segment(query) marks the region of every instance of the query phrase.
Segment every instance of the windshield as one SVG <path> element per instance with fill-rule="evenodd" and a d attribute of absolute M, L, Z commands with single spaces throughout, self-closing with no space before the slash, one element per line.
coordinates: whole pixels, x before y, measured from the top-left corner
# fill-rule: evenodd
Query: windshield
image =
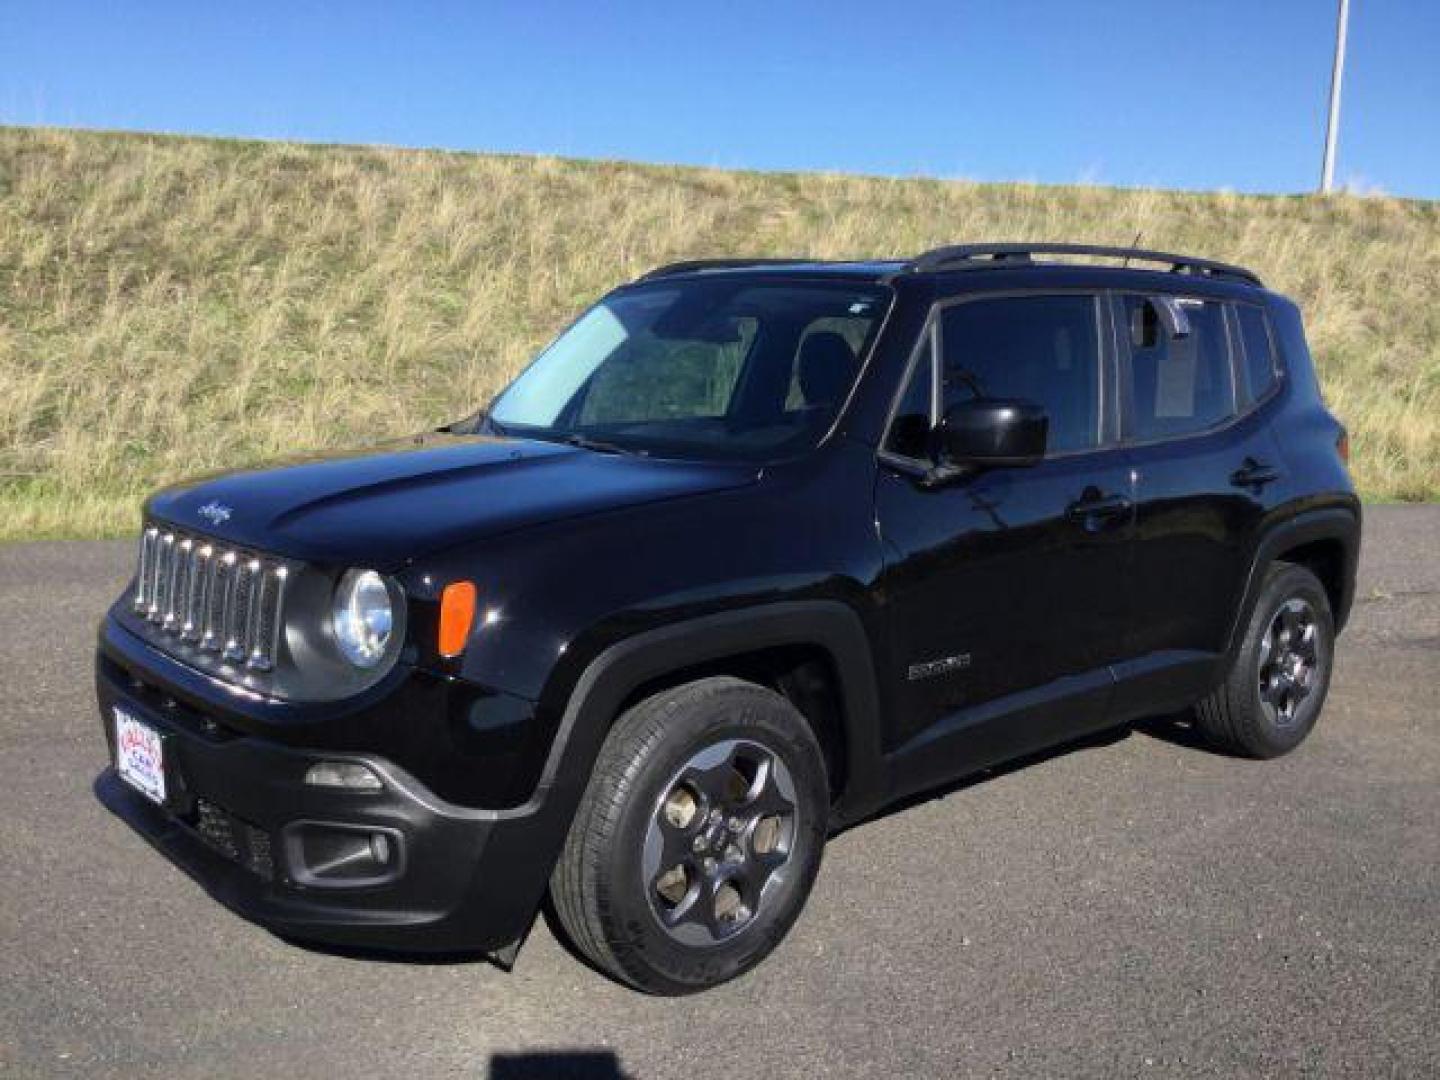
<path fill-rule="evenodd" d="M 762 460 L 788 455 L 817 444 L 847 396 L 889 302 L 888 287 L 844 282 L 766 282 L 713 278 L 639 285 L 615 292 L 591 309 L 544 351 L 494 402 L 487 417 L 491 428 L 502 433 L 567 440 L 611 450 L 664 455 Z"/>

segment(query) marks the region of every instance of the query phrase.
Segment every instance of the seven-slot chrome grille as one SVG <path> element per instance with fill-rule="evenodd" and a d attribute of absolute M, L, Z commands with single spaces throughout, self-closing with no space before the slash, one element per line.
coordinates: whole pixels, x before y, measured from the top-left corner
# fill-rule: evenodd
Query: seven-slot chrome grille
<path fill-rule="evenodd" d="M 231 663 L 259 671 L 271 670 L 283 628 L 285 588 L 289 570 L 282 562 L 160 525 L 147 525 L 141 536 L 139 564 L 133 601 L 134 611 L 163 633 Z"/>

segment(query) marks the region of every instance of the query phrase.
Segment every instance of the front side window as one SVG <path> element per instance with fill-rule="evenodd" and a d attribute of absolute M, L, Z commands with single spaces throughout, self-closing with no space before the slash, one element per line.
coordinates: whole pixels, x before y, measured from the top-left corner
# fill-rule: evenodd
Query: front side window
<path fill-rule="evenodd" d="M 1096 447 L 1100 440 L 1100 361 L 1095 298 L 1086 294 L 986 299 L 959 303 L 944 309 L 939 322 L 942 408 L 973 398 L 1008 398 L 1028 400 L 1043 407 L 1049 417 L 1048 451 L 1055 454 Z"/>
<path fill-rule="evenodd" d="M 888 286 L 839 282 L 762 281 L 716 277 L 643 284 L 618 291 L 597 304 L 541 354 L 493 403 L 487 417 L 492 430 L 538 438 L 598 440 L 619 450 L 709 458 L 764 459 L 797 452 L 818 443 L 848 395 L 892 297 Z"/>

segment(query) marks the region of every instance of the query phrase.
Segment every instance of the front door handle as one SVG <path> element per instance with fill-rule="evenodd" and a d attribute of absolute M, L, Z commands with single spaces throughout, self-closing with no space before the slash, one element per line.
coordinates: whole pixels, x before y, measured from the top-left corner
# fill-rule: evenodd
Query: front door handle
<path fill-rule="evenodd" d="M 1230 481 L 1233 486 L 1259 489 L 1279 478 L 1278 470 L 1264 462 L 1252 457 L 1247 457 L 1242 465 L 1230 475 Z"/>
<path fill-rule="evenodd" d="M 1106 521 L 1128 514 L 1131 508 L 1131 502 L 1126 496 L 1115 494 L 1104 494 L 1094 487 L 1086 489 L 1080 498 L 1067 505 L 1066 517 L 1082 524 L 1088 529 L 1095 530 L 1103 526 Z"/>

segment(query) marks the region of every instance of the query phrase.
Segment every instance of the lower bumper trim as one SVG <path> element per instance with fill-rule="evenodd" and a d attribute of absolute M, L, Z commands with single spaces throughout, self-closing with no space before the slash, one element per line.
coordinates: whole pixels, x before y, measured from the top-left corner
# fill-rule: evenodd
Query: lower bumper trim
<path fill-rule="evenodd" d="M 425 952 L 482 952 L 508 944 L 516 935 L 501 933 L 498 940 L 462 917 L 462 911 L 406 910 L 367 908 L 328 902 L 318 896 L 287 897 L 273 887 L 272 883 L 240 862 L 233 861 L 176 818 L 138 795 L 109 768 L 96 779 L 93 789 L 99 801 L 213 897 L 234 912 L 286 938 L 357 948 Z"/>

